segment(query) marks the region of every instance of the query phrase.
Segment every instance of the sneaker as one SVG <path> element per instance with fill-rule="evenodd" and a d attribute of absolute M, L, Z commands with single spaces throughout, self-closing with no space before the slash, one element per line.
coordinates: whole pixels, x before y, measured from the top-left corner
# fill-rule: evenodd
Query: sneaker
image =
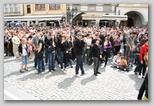
<path fill-rule="evenodd" d="M 61 67 L 60 63 L 58 66 L 59 67 Z"/>
<path fill-rule="evenodd" d="M 142 78 L 141 74 L 140 76 L 139 74 L 138 78 Z"/>
<path fill-rule="evenodd" d="M 27 67 L 26 69 L 25 67 L 25 71 L 28 71 Z"/>
<path fill-rule="evenodd" d="M 72 68 L 73 68 L 73 66 L 69 67 Z"/>

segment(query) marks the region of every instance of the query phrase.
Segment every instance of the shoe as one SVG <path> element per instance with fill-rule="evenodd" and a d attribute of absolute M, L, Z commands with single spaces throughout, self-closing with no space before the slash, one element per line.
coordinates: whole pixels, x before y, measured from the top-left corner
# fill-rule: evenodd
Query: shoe
<path fill-rule="evenodd" d="M 136 75 L 139 73 L 135 72 L 133 73 Z"/>
<path fill-rule="evenodd" d="M 27 67 L 26 69 L 25 67 L 25 71 L 28 71 Z"/>
<path fill-rule="evenodd" d="M 61 67 L 60 63 L 58 66 L 59 67 Z"/>
<path fill-rule="evenodd" d="M 142 76 L 142 78 L 145 78 L 145 76 Z"/>
<path fill-rule="evenodd" d="M 95 76 L 98 76 L 96 75 L 98 74 L 94 73 Z"/>
<path fill-rule="evenodd" d="M 138 78 L 142 78 L 141 74 L 140 76 L 139 74 Z"/>
<path fill-rule="evenodd" d="M 41 74 L 43 72 L 38 72 L 35 74 Z"/>
<path fill-rule="evenodd" d="M 82 76 L 87 74 L 85 72 L 81 74 Z"/>
<path fill-rule="evenodd" d="M 44 70 L 41 71 L 44 72 L 45 72 L 45 68 Z"/>
<path fill-rule="evenodd" d="M 99 72 L 97 72 L 97 74 L 102 74 Z"/>
<path fill-rule="evenodd" d="M 64 71 L 64 69 L 61 69 L 61 71 Z"/>
<path fill-rule="evenodd" d="M 18 72 L 23 73 L 25 72 L 21 70 Z"/>
<path fill-rule="evenodd" d="M 73 68 L 73 66 L 69 67 L 72 68 Z"/>
<path fill-rule="evenodd" d="M 126 71 L 125 67 L 124 70 L 125 71 Z"/>
<path fill-rule="evenodd" d="M 51 72 L 51 70 L 48 71 Z"/>

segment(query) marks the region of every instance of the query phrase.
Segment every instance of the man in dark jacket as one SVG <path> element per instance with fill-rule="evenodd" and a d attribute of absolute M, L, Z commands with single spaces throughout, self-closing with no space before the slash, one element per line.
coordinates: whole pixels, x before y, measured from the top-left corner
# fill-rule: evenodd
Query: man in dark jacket
<path fill-rule="evenodd" d="M 76 73 L 77 77 L 79 73 L 79 67 L 81 70 L 81 74 L 84 75 L 85 73 L 83 67 L 83 50 L 85 42 L 82 40 L 82 34 L 79 32 L 77 35 L 77 37 L 74 42 L 74 49 L 77 60 L 76 67 Z"/>
<path fill-rule="evenodd" d="M 100 63 L 100 58 L 102 58 L 102 53 L 100 45 L 99 46 L 100 41 L 98 38 L 92 48 L 92 53 L 94 61 L 94 75 L 97 76 L 97 74 L 102 74 L 99 72 L 98 71 Z"/>

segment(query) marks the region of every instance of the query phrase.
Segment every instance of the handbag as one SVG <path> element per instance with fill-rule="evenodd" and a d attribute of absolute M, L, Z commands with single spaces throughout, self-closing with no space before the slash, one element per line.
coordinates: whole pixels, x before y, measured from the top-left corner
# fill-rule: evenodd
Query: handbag
<path fill-rule="evenodd" d="M 44 56 L 44 52 L 42 51 L 38 52 L 36 52 L 36 57 L 39 58 L 43 58 Z"/>

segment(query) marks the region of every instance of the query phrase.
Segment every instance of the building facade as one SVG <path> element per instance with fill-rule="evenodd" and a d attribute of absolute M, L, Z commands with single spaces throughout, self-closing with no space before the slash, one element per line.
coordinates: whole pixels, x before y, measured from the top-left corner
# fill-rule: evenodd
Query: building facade
<path fill-rule="evenodd" d="M 127 20 L 127 16 L 125 15 L 116 15 L 116 7 L 119 5 L 117 4 L 71 4 L 67 5 L 67 22 L 72 23 L 74 25 L 90 26 L 94 26 L 95 25 L 100 27 L 107 26 L 115 26 L 115 23 L 120 20 Z"/>
<path fill-rule="evenodd" d="M 66 13 L 66 4 L 22 4 L 23 6 L 23 16 L 16 16 L 4 17 L 5 22 L 6 21 L 9 21 L 14 20 L 12 21 L 17 21 L 23 25 L 31 26 L 35 25 L 40 26 L 58 26 L 64 23 L 65 23 Z"/>
<path fill-rule="evenodd" d="M 119 4 L 116 9 L 116 14 L 119 15 L 126 15 L 128 16 L 128 20 L 124 22 L 122 21 L 120 21 L 120 25 L 123 26 L 127 26 L 131 27 L 132 26 L 139 27 L 143 25 L 148 25 L 148 4 Z"/>
<path fill-rule="evenodd" d="M 4 4 L 4 24 L 6 25 L 13 24 L 15 24 L 13 23 L 18 24 L 18 21 L 20 20 L 15 20 L 15 23 L 14 20 L 7 20 L 6 18 L 19 16 L 23 16 L 24 14 L 23 8 L 24 8 L 23 4 Z"/>

